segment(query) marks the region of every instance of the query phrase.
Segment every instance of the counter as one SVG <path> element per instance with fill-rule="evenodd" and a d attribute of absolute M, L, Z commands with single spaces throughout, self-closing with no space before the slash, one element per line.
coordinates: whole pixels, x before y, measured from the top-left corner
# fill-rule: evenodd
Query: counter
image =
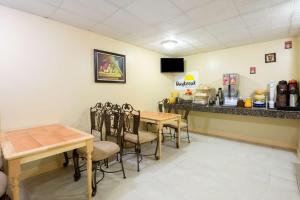
<path fill-rule="evenodd" d="M 185 108 L 187 107 L 191 109 L 191 111 L 205 112 L 216 113 L 224 114 L 239 115 L 249 116 L 260 117 L 278 118 L 283 119 L 292 119 L 296 120 L 300 119 L 300 111 L 288 111 L 272 109 L 260 108 L 247 108 L 231 107 L 227 107 L 221 106 L 223 107 L 209 106 L 204 106 L 197 104 L 190 103 L 186 104 L 176 104 L 172 105 L 179 109 Z"/>

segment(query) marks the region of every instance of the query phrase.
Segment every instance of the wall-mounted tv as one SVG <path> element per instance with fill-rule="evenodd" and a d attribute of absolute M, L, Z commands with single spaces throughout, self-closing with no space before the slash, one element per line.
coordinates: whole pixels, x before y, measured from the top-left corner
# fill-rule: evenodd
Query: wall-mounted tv
<path fill-rule="evenodd" d="M 182 58 L 161 58 L 161 71 L 162 73 L 167 72 L 184 72 L 184 59 Z"/>

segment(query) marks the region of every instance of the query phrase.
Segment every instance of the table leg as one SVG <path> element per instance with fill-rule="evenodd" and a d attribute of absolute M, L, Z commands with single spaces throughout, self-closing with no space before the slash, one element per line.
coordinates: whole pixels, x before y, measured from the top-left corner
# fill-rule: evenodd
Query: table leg
<path fill-rule="evenodd" d="M 177 121 L 177 128 L 178 126 L 177 130 L 178 129 L 176 133 L 177 133 L 177 140 L 176 144 L 177 148 L 180 148 L 180 143 L 181 139 L 180 134 L 181 129 L 180 128 L 181 119 L 180 117 Z"/>
<path fill-rule="evenodd" d="M 87 161 L 87 178 L 88 194 L 88 199 L 91 200 L 92 198 L 92 160 L 91 156 L 93 149 L 93 144 L 92 140 L 88 140 L 87 142 L 86 140 L 86 151 L 87 159 L 86 157 Z"/>
<path fill-rule="evenodd" d="M 10 189 L 11 189 L 13 198 L 11 199 L 15 200 L 19 200 L 20 198 L 19 186 L 19 182 L 21 166 L 20 166 L 21 164 L 19 159 L 15 159 L 17 160 L 9 160 L 8 163 L 8 173 Z"/>
<path fill-rule="evenodd" d="M 156 157 L 158 160 L 161 159 L 162 154 L 161 153 L 162 136 L 162 128 L 163 128 L 161 123 L 159 123 L 157 124 L 158 130 L 158 145 L 157 143 L 158 147 L 156 148 L 158 148 Z"/>

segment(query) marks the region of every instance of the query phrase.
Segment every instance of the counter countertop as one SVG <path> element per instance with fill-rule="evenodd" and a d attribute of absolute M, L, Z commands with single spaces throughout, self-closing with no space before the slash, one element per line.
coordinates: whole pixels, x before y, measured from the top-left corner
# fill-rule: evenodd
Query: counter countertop
<path fill-rule="evenodd" d="M 219 107 L 213 106 L 204 106 L 197 104 L 190 103 L 188 104 L 174 104 L 178 109 L 183 108 L 187 106 L 191 109 L 191 111 L 205 112 L 218 113 L 224 114 L 241 115 L 247 116 L 264 117 L 274 118 L 287 119 L 293 119 L 295 120 L 300 119 L 300 111 L 289 111 L 272 109 L 260 108 L 249 108 L 231 107 L 227 107 L 223 106 Z"/>

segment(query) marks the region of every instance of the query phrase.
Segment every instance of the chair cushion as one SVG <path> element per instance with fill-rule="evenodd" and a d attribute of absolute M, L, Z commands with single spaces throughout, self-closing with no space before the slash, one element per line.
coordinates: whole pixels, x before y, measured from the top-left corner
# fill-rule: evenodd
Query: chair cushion
<path fill-rule="evenodd" d="M 177 121 L 173 121 L 169 122 L 163 125 L 166 127 L 174 128 L 174 129 L 178 128 Z M 182 121 L 181 120 L 180 126 L 181 130 L 182 128 L 186 128 L 188 125 L 186 122 Z"/>
<path fill-rule="evenodd" d="M 0 196 L 2 196 L 6 193 L 7 185 L 7 178 L 6 174 L 4 174 L 1 170 L 0 173 Z"/>
<path fill-rule="evenodd" d="M 92 155 L 92 160 L 96 161 L 101 160 L 108 158 L 113 155 L 119 152 L 120 151 L 120 147 L 115 143 L 107 141 L 97 141 L 99 142 L 94 142 L 94 149 Z"/>
<path fill-rule="evenodd" d="M 157 138 L 157 134 L 155 133 L 144 131 L 139 131 L 139 140 L 140 144 L 141 144 L 153 141 L 154 140 Z M 138 139 L 136 134 L 126 133 L 125 131 L 124 135 L 125 133 L 124 137 L 125 141 L 128 141 L 136 144 L 138 143 Z"/>
<path fill-rule="evenodd" d="M 103 160 L 110 157 L 111 156 L 119 152 L 120 150 L 120 148 L 116 143 L 107 141 L 94 141 L 93 144 L 92 160 L 94 161 L 98 161 Z M 86 149 L 82 148 L 78 150 L 79 152 L 85 154 L 85 150 Z"/>

